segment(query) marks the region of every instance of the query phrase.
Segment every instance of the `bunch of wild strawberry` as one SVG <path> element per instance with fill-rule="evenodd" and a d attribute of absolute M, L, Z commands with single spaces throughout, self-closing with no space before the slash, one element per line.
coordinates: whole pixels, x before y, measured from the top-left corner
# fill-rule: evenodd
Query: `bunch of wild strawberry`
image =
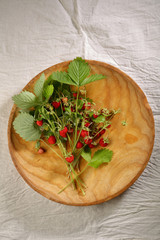
<path fill-rule="evenodd" d="M 70 89 L 70 93 L 66 97 L 62 91 L 59 95 L 58 98 L 54 99 L 51 98 L 49 102 L 44 106 L 38 109 L 38 111 L 36 123 L 40 128 L 42 132 L 43 136 L 47 138 L 49 144 L 57 144 L 60 148 L 66 161 L 70 163 L 78 160 L 83 149 L 87 146 L 91 149 L 98 146 L 105 147 L 110 143 L 108 137 L 104 138 L 102 136 L 111 125 L 110 119 L 116 114 L 116 111 L 110 111 L 106 109 L 95 110 L 95 105 L 92 100 L 86 97 L 86 90 L 84 89 L 77 92 L 72 92 Z M 43 153 L 44 149 L 39 147 L 38 153 Z M 67 152 L 67 144 L 69 150 Z"/>
<path fill-rule="evenodd" d="M 113 151 L 105 148 L 109 143 L 108 137 L 103 138 L 106 130 L 111 127 L 111 120 L 118 111 L 105 109 L 96 109 L 95 103 L 91 99 L 87 98 L 86 93 L 85 85 L 95 81 L 100 81 L 106 79 L 106 76 L 99 74 L 91 74 L 91 69 L 88 63 L 83 59 L 79 57 L 70 62 L 66 71 L 57 71 L 52 73 L 47 79 L 43 72 L 40 77 L 36 82 L 33 89 L 33 93 L 25 90 L 13 97 L 14 102 L 20 110 L 18 115 L 13 122 L 14 129 L 25 141 L 36 141 L 36 148 L 40 154 L 45 151 L 41 146 L 41 142 L 47 145 L 58 157 L 64 161 L 68 169 L 68 173 L 70 177 L 70 181 L 59 193 L 65 190 L 69 185 L 73 183 L 74 187 L 78 186 L 78 187 L 85 196 L 85 193 L 83 189 L 85 185 L 79 177 L 85 170 L 88 166 L 98 168 L 101 164 L 111 162 Z M 81 156 L 87 163 L 85 167 L 77 174 L 75 170 L 79 163 L 79 160 Z M 61 152 L 60 156 L 55 149 L 50 145 L 57 145 Z M 98 146 L 103 147 L 92 154 L 91 149 Z"/>

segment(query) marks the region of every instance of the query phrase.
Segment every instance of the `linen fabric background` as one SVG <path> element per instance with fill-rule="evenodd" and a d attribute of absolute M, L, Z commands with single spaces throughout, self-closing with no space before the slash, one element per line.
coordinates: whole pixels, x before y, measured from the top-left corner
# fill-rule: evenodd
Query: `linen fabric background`
<path fill-rule="evenodd" d="M 12 239 L 21 240 L 78 239 L 118 240 L 122 239 L 151 240 L 160 239 L 160 0 L 130 1 L 124 0 L 58 0 L 0 0 L 0 127 L 1 131 L 0 138 L 1 147 L 0 152 L 0 240 Z M 78 56 L 88 59 L 103 61 L 119 68 L 133 78 L 136 83 L 140 86 L 146 95 L 154 115 L 156 131 L 154 150 L 147 166 L 140 178 L 124 193 L 118 197 L 103 204 L 86 207 L 75 207 L 62 205 L 48 200 L 36 192 L 27 185 L 14 167 L 9 153 L 7 139 L 7 123 L 13 103 L 11 97 L 19 92 L 35 75 L 54 64 L 74 58 Z"/>

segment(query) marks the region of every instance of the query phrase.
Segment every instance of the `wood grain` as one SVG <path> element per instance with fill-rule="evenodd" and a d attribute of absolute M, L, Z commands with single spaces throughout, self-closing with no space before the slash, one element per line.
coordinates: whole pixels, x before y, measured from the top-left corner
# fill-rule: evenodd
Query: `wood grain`
<path fill-rule="evenodd" d="M 65 204 L 72 205 L 89 205 L 101 203 L 117 196 L 130 187 L 141 174 L 148 162 L 152 151 L 154 140 L 154 121 L 151 109 L 144 94 L 137 84 L 128 76 L 117 68 L 102 62 L 87 60 L 93 73 L 103 74 L 109 77 L 87 85 L 87 89 L 88 97 L 92 98 L 96 103 L 98 107 L 106 107 L 110 109 L 120 109 L 121 113 L 116 115 L 112 121 L 112 126 L 109 130 L 109 136 L 111 140 L 109 147 L 114 153 L 112 161 L 108 164 L 101 165 L 97 170 L 90 167 L 83 173 L 81 177 L 87 186 L 85 197 L 79 191 L 73 190 L 72 186 L 68 187 L 63 193 L 57 194 L 69 181 L 67 177 L 67 170 L 65 165 L 52 151 L 42 144 L 47 151 L 41 155 L 37 154 L 34 148 L 35 142 L 26 142 L 17 135 L 12 127 L 12 123 L 18 110 L 14 104 L 10 115 L 8 127 L 8 141 L 10 153 L 17 169 L 26 182 L 34 189 L 41 194 L 49 199 Z M 44 71 L 46 78 L 54 71 L 63 71 L 67 69 L 69 61 L 52 66 Z M 27 84 L 25 88 L 31 92 L 35 83 L 40 76 L 41 72 Z M 127 120 L 127 126 L 122 126 L 121 121 Z M 85 164 L 82 160 L 80 168 L 83 168 Z M 59 148 L 55 147 L 56 151 L 59 152 Z"/>

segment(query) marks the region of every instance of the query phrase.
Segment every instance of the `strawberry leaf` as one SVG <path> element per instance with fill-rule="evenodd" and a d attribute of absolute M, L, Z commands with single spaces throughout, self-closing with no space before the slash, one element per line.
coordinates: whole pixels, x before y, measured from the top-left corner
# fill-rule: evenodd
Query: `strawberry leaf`
<path fill-rule="evenodd" d="M 39 129 L 35 127 L 35 120 L 33 116 L 28 113 L 20 113 L 15 119 L 13 123 L 14 128 L 17 134 L 18 133 L 24 140 L 29 141 L 34 141 L 39 139 L 41 135 L 41 133 Z"/>
<path fill-rule="evenodd" d="M 61 72 L 57 71 L 58 72 L 53 72 L 50 77 L 50 81 L 52 79 L 58 81 L 58 82 L 67 84 L 72 85 L 76 85 L 76 83 L 72 81 L 70 77 L 66 72 L 62 72 L 61 70 Z"/>
<path fill-rule="evenodd" d="M 82 153 L 81 152 L 81 156 L 88 162 L 91 162 L 91 149 L 87 146 L 86 146 Z"/>
<path fill-rule="evenodd" d="M 52 96 L 54 89 L 53 85 L 48 85 L 44 88 L 43 93 L 43 94 L 46 99 L 47 100 Z"/>
<path fill-rule="evenodd" d="M 68 69 L 68 73 L 71 78 L 75 83 L 75 85 L 80 86 L 81 86 L 81 84 L 86 78 L 90 73 L 90 68 L 88 64 L 88 63 L 84 62 L 86 61 L 81 59 L 83 58 L 77 58 L 73 60 L 69 65 Z"/>
<path fill-rule="evenodd" d="M 45 81 L 45 76 L 43 72 L 40 77 L 36 82 L 34 88 L 34 92 L 36 96 L 37 96 L 39 101 L 42 101 L 42 96 L 44 83 Z"/>
<path fill-rule="evenodd" d="M 101 164 L 110 162 L 112 158 L 113 152 L 108 149 L 99 149 L 101 150 L 97 150 L 94 154 L 92 159 L 89 163 L 89 166 L 91 166 L 95 168 L 98 168 Z"/>
<path fill-rule="evenodd" d="M 89 76 L 89 77 L 84 79 L 81 83 L 80 86 L 82 86 L 95 81 L 98 80 L 100 80 L 105 78 L 107 77 L 101 74 L 96 74 Z"/>
<path fill-rule="evenodd" d="M 21 93 L 12 97 L 13 100 L 16 105 L 23 110 L 25 110 L 34 106 L 37 104 L 36 100 L 36 96 L 32 93 L 28 91 L 22 91 Z"/>
<path fill-rule="evenodd" d="M 92 120 L 96 123 L 100 123 L 105 122 L 105 116 L 101 115 L 96 118 Z"/>
<path fill-rule="evenodd" d="M 65 89 L 62 90 L 64 91 L 62 91 L 65 97 L 66 97 L 70 98 L 71 97 L 71 93 Z"/>

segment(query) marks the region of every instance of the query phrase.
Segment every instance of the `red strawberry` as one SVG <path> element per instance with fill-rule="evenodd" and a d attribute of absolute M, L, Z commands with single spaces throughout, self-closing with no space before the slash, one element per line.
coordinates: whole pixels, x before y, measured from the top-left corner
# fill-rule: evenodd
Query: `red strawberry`
<path fill-rule="evenodd" d="M 56 142 L 56 140 L 55 136 L 51 135 L 53 136 L 51 136 L 48 138 L 48 142 L 51 144 L 55 144 Z"/>
<path fill-rule="evenodd" d="M 88 122 L 84 124 L 86 125 L 84 126 L 89 127 L 90 123 Z"/>
<path fill-rule="evenodd" d="M 65 158 L 67 162 L 71 163 L 74 159 L 74 157 L 75 156 L 71 155 L 70 156 Z"/>
<path fill-rule="evenodd" d="M 91 103 L 89 101 L 85 106 L 85 107 L 88 111 L 91 107 Z"/>
<path fill-rule="evenodd" d="M 85 110 L 85 102 L 82 107 L 82 110 Z"/>
<path fill-rule="evenodd" d="M 59 107 L 61 103 L 62 102 L 58 102 L 54 101 L 56 102 L 52 102 L 52 104 L 55 109 L 59 108 Z"/>
<path fill-rule="evenodd" d="M 109 144 L 106 142 L 105 141 L 102 137 L 99 141 L 100 146 L 105 147 Z"/>
<path fill-rule="evenodd" d="M 95 145 L 91 143 L 87 145 L 90 147 L 88 148 L 93 148 L 97 145 Z"/>
<path fill-rule="evenodd" d="M 108 125 L 107 128 L 110 128 L 111 126 L 112 125 Z"/>
<path fill-rule="evenodd" d="M 104 128 L 103 130 L 101 130 L 99 134 L 100 134 L 100 136 L 104 134 L 106 131 Z M 99 130 L 100 130 L 100 129 L 99 128 Z"/>
<path fill-rule="evenodd" d="M 85 144 L 89 145 L 90 144 L 92 143 L 92 139 L 90 138 L 85 138 L 84 140 Z"/>
<path fill-rule="evenodd" d="M 63 113 L 65 111 L 65 107 L 63 105 L 62 107 Z"/>
<path fill-rule="evenodd" d="M 82 148 L 83 147 L 83 143 L 79 141 L 78 140 L 76 147 L 78 149 Z"/>
<path fill-rule="evenodd" d="M 86 105 L 85 102 L 82 107 L 82 110 L 87 109 L 88 111 L 91 107 L 91 103 L 89 101 Z"/>
<path fill-rule="evenodd" d="M 77 130 L 77 136 L 79 136 L 80 130 Z"/>
<path fill-rule="evenodd" d="M 77 97 L 77 93 L 75 92 L 74 91 L 73 95 L 76 99 Z"/>
<path fill-rule="evenodd" d="M 67 137 L 66 134 L 68 130 L 67 127 L 64 127 L 64 130 L 63 128 L 60 132 L 59 130 L 60 136 L 61 136 L 65 138 Z"/>
<path fill-rule="evenodd" d="M 84 138 L 85 137 L 89 135 L 89 132 L 85 130 L 82 130 L 80 136 Z"/>
<path fill-rule="evenodd" d="M 43 120 L 39 120 L 37 122 L 36 120 L 36 124 L 39 126 L 42 126 L 43 124 Z"/>
<path fill-rule="evenodd" d="M 97 119 L 96 118 L 99 116 L 97 114 L 93 114 L 93 118 Z"/>
<path fill-rule="evenodd" d="M 75 110 L 72 106 L 71 108 L 71 112 L 74 112 Z"/>
<path fill-rule="evenodd" d="M 100 133 L 96 133 L 94 136 L 95 139 L 97 139 L 101 136 Z"/>
<path fill-rule="evenodd" d="M 38 152 L 39 154 L 43 154 L 45 152 L 43 148 L 39 148 Z"/>
<path fill-rule="evenodd" d="M 67 127 L 65 126 L 63 130 L 66 134 L 68 131 Z"/>

